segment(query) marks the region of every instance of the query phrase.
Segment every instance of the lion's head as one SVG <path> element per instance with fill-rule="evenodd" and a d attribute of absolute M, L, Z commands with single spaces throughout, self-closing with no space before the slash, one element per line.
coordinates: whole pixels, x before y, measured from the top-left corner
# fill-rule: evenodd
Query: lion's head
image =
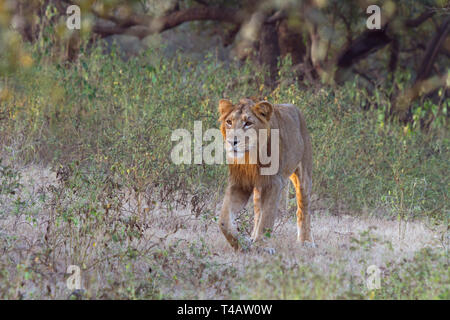
<path fill-rule="evenodd" d="M 268 135 L 270 134 L 270 126 L 269 122 L 273 111 L 273 105 L 266 101 L 256 102 L 250 99 L 241 99 L 238 104 L 234 105 L 231 101 L 223 99 L 219 101 L 219 111 L 220 115 L 219 120 L 221 123 L 220 128 L 224 139 L 228 159 L 242 159 L 246 155 L 250 154 L 258 148 L 258 140 L 260 129 L 265 129 Z"/>

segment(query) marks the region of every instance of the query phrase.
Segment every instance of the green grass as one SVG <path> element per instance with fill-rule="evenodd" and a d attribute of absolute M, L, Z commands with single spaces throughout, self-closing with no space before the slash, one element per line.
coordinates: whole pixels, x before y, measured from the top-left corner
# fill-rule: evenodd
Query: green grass
<path fill-rule="evenodd" d="M 14 147 L 16 160 L 27 162 L 42 162 L 55 166 L 68 164 L 76 160 L 85 165 L 93 166 L 115 176 L 125 184 L 140 189 L 152 183 L 171 182 L 175 187 L 193 191 L 203 186 L 214 192 L 223 185 L 214 183 L 215 179 L 224 180 L 225 167 L 214 165 L 177 166 L 171 163 L 170 151 L 174 144 L 169 139 L 172 131 L 178 128 L 192 130 L 194 120 L 202 120 L 204 130 L 217 127 L 217 105 L 220 98 L 227 97 L 235 101 L 242 97 L 256 95 L 263 97 L 274 103 L 295 103 L 304 113 L 313 139 L 314 155 L 314 190 L 320 197 L 328 200 L 332 209 L 343 203 L 347 209 L 358 211 L 365 209 L 372 213 L 389 214 L 393 212 L 414 217 L 425 216 L 445 218 L 448 186 L 449 158 L 449 137 L 447 127 L 426 134 L 395 123 L 388 123 L 379 115 L 385 111 L 373 109 L 364 112 L 360 107 L 366 93 L 351 85 L 338 89 L 325 88 L 310 90 L 299 89 L 295 84 L 282 86 L 270 93 L 263 85 L 263 74 L 249 64 L 239 68 L 218 63 L 210 56 L 200 63 L 181 58 L 169 60 L 160 57 L 157 51 L 148 51 L 140 57 L 126 62 L 121 61 L 116 54 L 102 55 L 99 49 L 82 57 L 79 62 L 70 67 L 46 62 L 44 57 L 35 54 L 35 66 L 10 80 L 8 87 L 10 99 L 2 102 L 5 117 L 0 130 L 3 148 Z"/>
<path fill-rule="evenodd" d="M 325 273 L 315 266 L 305 263 L 300 265 L 288 266 L 285 261 L 279 260 L 272 263 L 268 266 L 251 269 L 244 277 L 243 284 L 236 292 L 235 299 L 243 296 L 252 299 L 353 299 L 437 299 L 449 300 L 450 294 L 448 260 L 444 253 L 437 253 L 427 249 L 423 249 L 410 259 L 406 259 L 401 263 L 389 265 L 382 273 L 380 289 L 376 290 L 368 290 L 363 280 L 366 275 L 359 277 L 343 271 L 342 265 L 346 265 L 346 261 L 337 261 Z"/>

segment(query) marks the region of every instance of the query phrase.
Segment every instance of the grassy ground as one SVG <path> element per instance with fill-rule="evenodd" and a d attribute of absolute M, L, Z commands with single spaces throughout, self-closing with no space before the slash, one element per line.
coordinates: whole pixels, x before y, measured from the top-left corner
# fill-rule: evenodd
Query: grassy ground
<path fill-rule="evenodd" d="M 181 58 L 164 59 L 156 49 L 124 63 L 114 53 L 105 55 L 98 49 L 83 55 L 74 66 L 61 65 L 35 52 L 33 66 L 3 82 L 0 119 L 1 166 L 0 171 L 0 298 L 67 298 L 71 293 L 65 285 L 67 265 L 79 265 L 82 272 L 84 298 L 290 298 L 322 299 L 337 298 L 413 299 L 432 298 L 449 299 L 448 234 L 449 140 L 447 125 L 441 126 L 424 133 L 413 127 L 384 121 L 385 108 L 389 103 L 383 92 L 368 93 L 359 89 L 356 81 L 342 88 L 300 87 L 294 82 L 287 66 L 280 71 L 283 80 L 273 92 L 264 86 L 263 74 L 251 65 L 223 65 L 208 55 L 202 63 Z M 226 167 L 217 165 L 174 165 L 170 158 L 172 130 L 180 128 L 192 130 L 194 120 L 202 120 L 204 130 L 217 127 L 217 101 L 224 97 L 232 99 L 256 95 L 274 102 L 295 103 L 304 113 L 313 139 L 314 159 L 313 234 L 318 245 L 316 249 L 301 248 L 295 244 L 294 199 L 291 195 L 283 207 L 277 226 L 268 242 L 278 251 L 275 256 L 255 253 L 234 253 L 220 234 L 216 221 L 226 177 Z M 369 291 L 365 284 L 367 267 L 373 264 L 381 269 L 381 290 Z M 252 211 L 249 207 L 240 217 L 241 231 L 249 232 Z"/>

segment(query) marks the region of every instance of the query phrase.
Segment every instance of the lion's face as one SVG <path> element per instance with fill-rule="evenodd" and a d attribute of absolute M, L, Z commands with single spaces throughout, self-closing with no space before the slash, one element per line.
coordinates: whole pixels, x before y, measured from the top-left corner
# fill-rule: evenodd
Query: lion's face
<path fill-rule="evenodd" d="M 229 100 L 220 100 L 219 105 L 219 109 L 221 125 L 221 129 L 224 139 L 228 159 L 242 159 L 247 153 L 251 153 L 258 148 L 258 140 L 260 129 L 268 130 L 270 117 L 272 113 L 273 108 L 271 104 L 267 102 L 262 102 L 256 103 L 249 99 L 241 99 L 237 105 L 233 105 Z"/>

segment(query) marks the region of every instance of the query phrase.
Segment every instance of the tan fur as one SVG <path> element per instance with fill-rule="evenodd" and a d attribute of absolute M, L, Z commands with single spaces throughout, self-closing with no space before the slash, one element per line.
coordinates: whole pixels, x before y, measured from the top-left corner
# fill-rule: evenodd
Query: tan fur
<path fill-rule="evenodd" d="M 289 178 L 295 187 L 297 200 L 297 219 L 298 233 L 297 240 L 302 243 L 306 241 L 311 241 L 310 228 L 309 202 L 312 180 L 312 148 L 309 134 L 306 127 L 306 123 L 299 109 L 293 105 L 273 105 L 265 101 L 257 103 L 250 99 L 241 99 L 237 106 L 227 100 L 220 100 L 219 104 L 220 122 L 220 128 L 226 143 L 231 143 L 226 136 L 226 129 L 244 129 L 246 123 L 251 123 L 254 130 L 267 129 L 270 136 L 270 129 L 279 129 L 279 171 L 273 175 L 260 175 L 261 164 L 249 164 L 248 152 L 245 153 L 245 163 L 241 164 L 233 163 L 229 165 L 229 179 L 219 220 L 219 226 L 229 243 L 236 249 L 243 247 L 245 243 L 261 240 L 267 229 L 272 230 L 282 189 Z M 236 214 L 243 209 L 252 193 L 254 202 L 254 227 L 250 240 L 239 235 L 234 220 Z M 258 148 L 270 148 L 270 146 L 261 146 L 258 140 Z"/>

